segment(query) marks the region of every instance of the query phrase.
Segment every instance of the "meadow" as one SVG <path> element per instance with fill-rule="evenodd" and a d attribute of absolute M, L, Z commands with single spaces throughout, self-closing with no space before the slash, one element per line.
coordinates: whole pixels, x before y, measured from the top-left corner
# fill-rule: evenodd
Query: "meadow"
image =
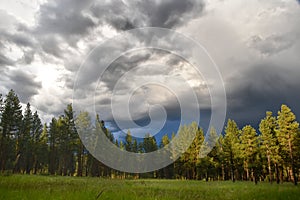
<path fill-rule="evenodd" d="M 237 182 L 233 183 L 229 181 L 217 182 L 194 181 L 184 180 L 159 180 L 155 179 L 123 180 L 118 180 L 84 177 L 74 177 L 19 175 L 11 175 L 9 176 L 0 176 L 0 199 L 6 200 L 9 199 L 31 199 L 53 199 L 57 200 L 78 199 L 105 199 L 136 200 L 140 199 L 145 200 L 186 200 L 196 199 L 211 200 L 215 200 L 219 199 L 226 200 L 240 199 L 245 200 L 279 199 L 286 200 L 296 200 L 300 198 L 300 186 L 295 186 L 291 183 L 278 184 L 260 183 L 257 185 L 251 182 Z"/>

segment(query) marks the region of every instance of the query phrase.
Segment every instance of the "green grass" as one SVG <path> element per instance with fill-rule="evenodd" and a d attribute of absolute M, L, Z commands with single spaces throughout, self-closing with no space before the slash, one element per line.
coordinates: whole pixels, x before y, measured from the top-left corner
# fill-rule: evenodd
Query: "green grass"
<path fill-rule="evenodd" d="M 60 177 L 46 176 L 37 176 L 14 175 L 10 176 L 0 176 L 0 199 L 28 199 L 32 200 L 39 199 L 53 199 L 57 200 L 78 199 L 97 199 L 97 195 L 99 200 L 107 199 L 136 200 L 134 199 L 151 200 L 173 200 L 177 199 L 184 200 L 184 199 L 191 200 L 197 199 L 210 200 L 229 200 L 238 199 L 245 200 L 280 199 L 285 200 L 300 199 L 300 186 L 294 186 L 290 183 L 287 183 L 279 185 L 275 184 L 271 185 L 268 183 L 260 183 L 257 185 L 251 182 L 214 182 L 192 181 L 166 180 L 113 180 L 94 178 Z"/>

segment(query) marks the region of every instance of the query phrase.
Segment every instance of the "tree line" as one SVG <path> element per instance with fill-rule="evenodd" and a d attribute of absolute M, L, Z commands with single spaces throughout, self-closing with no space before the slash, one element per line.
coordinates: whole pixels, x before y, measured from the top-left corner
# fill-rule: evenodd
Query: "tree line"
<path fill-rule="evenodd" d="M 62 115 L 58 117 L 53 117 L 50 123 L 43 124 L 37 112 L 32 112 L 29 102 L 23 112 L 18 95 L 11 89 L 4 98 L 0 93 L 0 169 L 2 173 L 43 174 L 69 176 L 90 176 L 114 178 L 147 178 L 188 179 L 212 181 L 213 180 L 252 181 L 256 183 L 260 181 L 266 181 L 280 183 L 287 181 L 292 182 L 297 186 L 300 166 L 300 136 L 299 125 L 294 114 L 288 106 L 282 105 L 276 116 L 267 111 L 265 118 L 261 120 L 258 131 L 253 126 L 247 125 L 240 129 L 234 120 L 229 119 L 223 133 L 219 135 L 213 127 L 206 136 L 202 128 L 198 127 L 196 122 L 179 127 L 178 135 L 188 135 L 191 131 L 196 132 L 193 142 L 183 154 L 170 165 L 164 168 L 150 173 L 138 174 L 125 173 L 109 168 L 92 156 L 82 143 L 75 126 L 76 122 L 103 130 L 110 141 L 125 151 L 144 153 L 152 152 L 169 144 L 175 134 L 174 132 L 170 138 L 167 133 L 157 143 L 157 138 L 147 134 L 143 140 L 137 140 L 128 132 L 124 140 L 117 141 L 97 114 L 94 124 L 88 112 L 80 112 L 76 117 L 71 104 L 67 105 Z M 205 152 L 211 142 L 215 144 L 211 151 Z"/>

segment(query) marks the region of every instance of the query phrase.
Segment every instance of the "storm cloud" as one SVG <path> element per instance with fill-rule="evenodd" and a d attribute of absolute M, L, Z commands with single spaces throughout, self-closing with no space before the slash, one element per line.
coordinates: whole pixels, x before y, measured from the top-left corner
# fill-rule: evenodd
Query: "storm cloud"
<path fill-rule="evenodd" d="M 136 89 L 128 103 L 134 120 L 141 126 L 149 123 L 149 107 L 160 104 L 166 111 L 168 124 L 180 120 L 181 114 L 178 98 L 183 98 L 185 103 L 190 101 L 185 88 L 176 78 L 182 76 L 190 88 L 195 91 L 202 110 L 201 119 L 202 123 L 208 123 L 211 111 L 211 105 L 208 87 L 214 85 L 213 81 L 206 82 L 204 77 L 197 73 L 188 60 L 195 55 L 191 46 L 187 46 L 179 41 L 175 41 L 172 35 L 161 35 L 158 40 L 142 32 L 117 44 L 105 46 L 104 42 L 135 28 L 156 27 L 170 29 L 179 32 L 192 39 L 206 50 L 216 64 L 223 79 L 227 94 L 227 117 L 234 119 L 241 125 L 249 123 L 256 126 L 267 109 L 276 113 L 282 103 L 289 105 L 296 114 L 300 115 L 300 109 L 298 104 L 300 84 L 298 76 L 300 64 L 299 54 L 300 48 L 299 1 L 285 1 L 281 0 L 267 1 L 253 0 L 245 5 L 243 1 L 165 0 L 113 0 L 107 1 L 56 0 L 50 1 L 22 2 L 23 10 L 12 8 L 9 3 L 0 10 L 0 93 L 4 94 L 10 89 L 15 89 L 23 103 L 31 102 L 32 106 L 42 113 L 44 122 L 61 113 L 66 104 L 72 102 L 74 83 L 79 83 L 82 87 L 76 94 L 78 98 L 87 101 L 92 98 L 96 103 L 96 109 L 104 120 L 109 122 L 112 130 L 119 131 L 110 109 L 113 94 L 116 100 L 123 102 L 128 92 L 144 80 L 159 81 L 176 86 L 178 93 L 174 95 L 166 88 L 155 85 L 147 85 Z M 175 48 L 180 49 L 184 58 L 162 49 L 140 49 L 133 51 L 126 51 L 137 43 L 148 47 L 154 41 L 159 41 L 160 45 L 166 49 Z M 93 49 L 100 45 L 104 53 L 102 58 L 95 56 L 91 61 L 92 67 L 82 70 L 80 67 Z M 110 63 L 100 78 L 97 63 Z M 120 55 L 114 60 L 107 60 L 114 49 L 119 49 Z M 199 109 L 194 105 L 190 105 L 188 109 Z M 123 119 L 121 112 L 120 117 L 125 122 L 131 119 Z M 25 13 L 29 8 L 33 13 Z M 153 114 L 159 113 L 158 108 Z"/>
<path fill-rule="evenodd" d="M 8 72 L 1 75 L 5 75 L 5 78 L 1 77 L 1 80 L 6 87 L 7 88 L 13 88 L 19 96 L 21 102 L 26 103 L 24 102 L 29 102 L 33 96 L 38 94 L 38 90 L 42 88 L 42 83 L 39 81 L 35 81 L 36 75 L 25 72 L 18 70 L 12 70 Z"/>

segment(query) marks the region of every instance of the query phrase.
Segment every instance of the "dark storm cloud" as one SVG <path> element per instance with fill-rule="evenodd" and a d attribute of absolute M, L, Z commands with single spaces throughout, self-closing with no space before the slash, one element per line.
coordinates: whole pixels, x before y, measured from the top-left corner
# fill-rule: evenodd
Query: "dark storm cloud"
<path fill-rule="evenodd" d="M 170 28 L 188 22 L 189 17 L 194 17 L 202 13 L 204 6 L 203 0 L 199 1 L 195 0 L 196 1 L 186 0 L 188 1 L 176 0 L 162 0 L 156 3 L 150 0 L 140 2 L 142 12 L 146 13 L 146 14 L 150 19 L 150 26 Z"/>
<path fill-rule="evenodd" d="M 137 27 L 152 26 L 170 28 L 181 25 L 187 22 L 194 17 L 202 14 L 204 8 L 204 4 L 202 0 L 190 0 L 186 1 L 178 0 L 168 0 L 152 1 L 148 0 L 144 1 L 126 1 L 126 2 L 118 0 L 106 1 L 93 1 L 69 0 L 61 1 L 57 0 L 55 1 L 50 1 L 40 6 L 38 18 L 38 24 L 33 32 L 38 36 L 56 34 L 60 36 L 70 43 L 78 37 L 72 38 L 72 36 L 76 36 L 81 37 L 85 35 L 96 26 L 106 24 L 110 25 L 117 30 L 127 30 Z"/>
<path fill-rule="evenodd" d="M 182 25 L 194 17 L 202 14 L 204 4 L 202 0 L 188 1 L 177 0 L 143 1 L 121 1 L 117 0 L 102 2 L 104 1 L 96 1 L 66 0 L 64 1 L 57 0 L 47 2 L 41 5 L 38 13 L 36 16 L 38 24 L 33 27 L 28 27 L 24 24 L 20 24 L 14 17 L 1 10 L 0 16 L 6 23 L 2 26 L 0 25 L 2 40 L 7 41 L 21 47 L 27 47 L 31 48 L 31 52 L 42 51 L 38 54 L 45 55 L 49 54 L 60 59 L 67 59 L 61 46 L 63 42 L 75 47 L 78 40 L 90 33 L 95 28 L 105 24 L 109 25 L 117 30 L 126 30 L 138 27 L 153 26 L 170 28 Z M 9 60 L 2 55 L 1 58 L 1 63 L 8 65 L 12 64 Z M 30 63 L 30 55 L 26 54 L 26 63 Z"/>
<path fill-rule="evenodd" d="M 292 108 L 299 108 L 299 101 L 300 97 L 299 90 L 300 81 L 298 77 L 300 73 L 300 69 L 295 67 L 278 66 L 273 63 L 264 63 L 266 64 L 251 67 L 245 72 L 234 78 L 229 81 L 230 83 L 226 85 L 228 102 L 228 117 L 236 120 L 239 124 L 244 125 L 249 123 L 253 125 L 257 126 L 261 118 L 263 118 L 267 110 L 273 111 L 276 116 L 281 104 L 286 104 Z M 300 115 L 300 110 L 293 110 L 296 114 Z"/>
<path fill-rule="evenodd" d="M 181 25 L 188 22 L 191 18 L 201 14 L 204 8 L 204 4 L 202 0 L 187 1 L 177 0 L 167 0 L 153 1 L 149 0 L 139 1 L 126 1 L 115 0 L 107 2 L 99 2 L 93 5 L 91 8 L 93 15 L 102 20 L 113 27 L 118 30 L 125 30 L 137 27 L 150 26 L 157 27 L 172 28 L 176 26 Z"/>
<path fill-rule="evenodd" d="M 156 53 L 152 49 L 146 50 L 136 51 L 122 55 L 107 66 L 103 66 L 102 61 L 105 60 L 106 62 L 108 56 L 101 57 L 99 62 L 98 51 L 105 52 L 109 55 L 111 51 L 113 51 L 111 46 L 101 46 L 101 48 L 94 51 L 90 58 L 86 62 L 76 78 L 76 81 L 79 86 L 84 88 L 96 83 L 99 79 L 110 92 L 112 92 L 115 85 L 120 78 L 127 72 L 136 68 L 136 67 L 150 59 Z M 115 44 L 120 46 L 121 52 L 122 53 L 122 49 L 126 48 L 126 44 Z M 123 90 L 130 86 L 130 82 L 123 84 Z M 107 67 L 102 75 L 99 72 L 99 70 Z M 68 84 L 69 88 L 73 88 L 74 85 Z M 135 42 L 137 41 L 131 41 L 131 44 Z M 145 71 L 144 74 L 148 74 Z"/>
<path fill-rule="evenodd" d="M 112 90 L 119 79 L 127 72 L 135 68 L 141 64 L 149 59 L 150 59 L 151 54 L 148 52 L 140 52 L 133 55 L 126 55 L 122 56 L 119 58 L 109 66 L 108 67 L 101 78 L 101 82 L 102 80 L 110 90 Z"/>
<path fill-rule="evenodd" d="M 57 34 L 66 39 L 73 35 L 82 36 L 87 33 L 89 29 L 95 26 L 95 24 L 92 19 L 88 16 L 84 14 L 85 9 L 89 6 L 91 1 L 71 0 L 65 0 L 63 1 L 57 0 L 55 1 L 50 1 L 45 4 L 41 5 L 38 18 L 38 23 L 37 27 L 35 31 L 38 35 L 46 35 Z"/>
<path fill-rule="evenodd" d="M 18 70 L 13 70 L 15 71 L 9 71 L 7 74 L 7 78 L 10 80 L 5 84 L 8 89 L 14 89 L 18 95 L 22 103 L 26 103 L 30 101 L 31 97 L 32 97 L 37 94 L 38 94 L 38 90 L 41 89 L 42 85 L 41 82 L 35 81 L 36 76 L 33 74 L 26 73 L 22 71 Z"/>
<path fill-rule="evenodd" d="M 118 0 L 106 1 L 94 1 L 90 0 L 86 1 L 76 0 L 69 0 L 63 1 L 58 0 L 54 1 L 50 1 L 40 6 L 39 14 L 37 15 L 38 25 L 31 31 L 42 45 L 42 50 L 61 59 L 60 45 L 55 38 L 61 38 L 61 43 L 65 42 L 72 47 L 76 47 L 78 40 L 93 32 L 93 30 L 104 25 L 108 25 L 119 31 L 148 26 L 152 26 L 169 28 L 173 28 L 189 22 L 189 20 L 201 15 L 204 8 L 204 4 L 202 0 L 190 0 L 186 1 L 178 0 L 168 0 L 152 1 L 148 0 L 144 1 L 122 1 Z M 68 68 L 74 68 L 72 67 L 68 66 Z"/>

